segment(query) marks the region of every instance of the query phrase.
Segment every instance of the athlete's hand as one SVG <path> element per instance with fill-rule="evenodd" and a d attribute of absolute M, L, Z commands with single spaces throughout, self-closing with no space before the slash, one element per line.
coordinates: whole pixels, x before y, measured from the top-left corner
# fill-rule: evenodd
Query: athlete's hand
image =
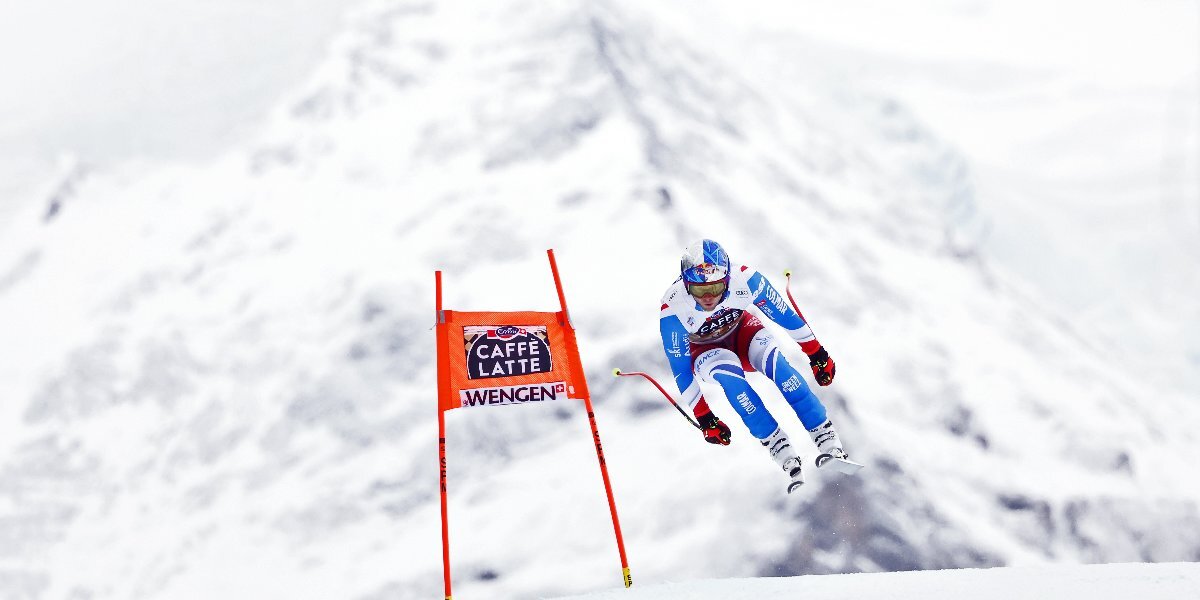
<path fill-rule="evenodd" d="M 708 443 L 723 445 L 729 445 L 731 440 L 731 430 L 711 411 L 697 418 L 703 432 L 704 438 Z"/>
<path fill-rule="evenodd" d="M 835 364 L 823 346 L 818 346 L 817 350 L 809 355 L 810 363 L 815 378 L 819 385 L 823 386 L 827 386 L 832 383 L 836 370 Z"/>

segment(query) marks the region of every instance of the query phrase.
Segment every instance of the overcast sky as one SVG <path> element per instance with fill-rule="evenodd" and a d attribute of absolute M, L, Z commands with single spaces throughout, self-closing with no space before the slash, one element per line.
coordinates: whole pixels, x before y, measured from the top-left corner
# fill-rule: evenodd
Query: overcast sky
<path fill-rule="evenodd" d="M 41 0 L 0 4 L 0 136 L 0 220 L 15 201 L 46 181 L 60 156 L 71 155 L 85 161 L 102 163 L 129 157 L 203 159 L 251 132 L 255 123 L 290 91 L 301 85 L 321 60 L 346 8 L 361 4 L 352 0 L 225 0 L 160 2 L 153 0 Z"/>

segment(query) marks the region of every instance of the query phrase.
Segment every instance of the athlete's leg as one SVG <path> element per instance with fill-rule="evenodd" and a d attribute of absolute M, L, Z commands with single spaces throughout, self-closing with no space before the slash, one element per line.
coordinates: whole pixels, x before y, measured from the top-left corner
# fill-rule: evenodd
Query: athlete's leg
<path fill-rule="evenodd" d="M 771 457 L 791 479 L 788 489 L 789 493 L 798 488 L 804 481 L 801 461 L 786 435 L 773 417 L 767 410 L 760 397 L 746 379 L 739 357 L 731 350 L 721 348 L 705 351 L 697 356 L 694 362 L 694 368 L 701 381 L 716 383 L 721 386 L 730 402 L 750 431 L 768 451 Z"/>
<path fill-rule="evenodd" d="M 738 358 L 732 351 L 722 348 L 716 348 L 702 353 L 694 360 L 694 369 L 701 381 L 718 384 L 753 436 L 761 440 L 766 439 L 778 428 L 778 423 L 766 409 L 760 397 L 747 380 Z"/>
<path fill-rule="evenodd" d="M 748 351 L 749 363 L 758 371 L 764 374 L 776 384 L 785 399 L 791 406 L 806 429 L 811 430 L 823 424 L 827 418 L 825 407 L 809 387 L 800 373 L 792 367 L 778 347 L 775 336 L 765 329 L 756 333 L 750 341 Z"/>

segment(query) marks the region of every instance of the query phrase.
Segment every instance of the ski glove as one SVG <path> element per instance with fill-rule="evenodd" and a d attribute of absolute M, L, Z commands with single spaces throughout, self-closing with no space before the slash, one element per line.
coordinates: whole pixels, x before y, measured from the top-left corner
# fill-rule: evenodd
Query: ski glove
<path fill-rule="evenodd" d="M 731 440 L 731 430 L 711 411 L 697 418 L 702 429 L 705 440 L 709 443 L 723 445 L 729 445 Z"/>
<path fill-rule="evenodd" d="M 832 383 L 836 370 L 835 364 L 823 346 L 818 345 L 815 351 L 808 353 L 812 370 L 815 378 L 819 385 L 826 386 Z"/>

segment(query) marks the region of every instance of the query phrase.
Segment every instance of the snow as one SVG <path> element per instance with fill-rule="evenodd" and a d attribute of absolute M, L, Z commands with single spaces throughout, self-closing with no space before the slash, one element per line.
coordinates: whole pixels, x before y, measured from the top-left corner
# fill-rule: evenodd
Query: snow
<path fill-rule="evenodd" d="M 862 2 L 825 6 L 759 2 L 752 11 L 720 3 L 400 2 L 374 1 L 334 19 L 297 27 L 298 44 L 327 50 L 301 83 L 258 81 L 253 71 L 205 79 L 210 92 L 258 102 L 254 114 L 216 110 L 204 117 L 245 129 L 135 119 L 137 136 L 164 136 L 198 153 L 125 148 L 126 138 L 105 133 L 78 144 L 40 193 L 14 200 L 0 239 L 0 597 L 10 598 L 429 598 L 442 591 L 435 438 L 432 271 L 444 271 L 447 309 L 553 310 L 558 306 L 544 251 L 554 248 L 576 326 L 636 587 L 619 589 L 616 548 L 587 421 L 578 402 L 447 413 L 451 551 L 457 598 L 551 597 L 654 586 L 853 585 L 979 577 L 1042 579 L 1126 579 L 1144 596 L 1157 581 L 1196 583 L 1191 567 L 1140 565 L 1092 571 L 1077 564 L 1200 560 L 1200 483 L 1190 462 L 1200 451 L 1200 411 L 1195 402 L 1195 269 L 1177 245 L 1191 242 L 1191 140 L 1172 138 L 1170 185 L 1157 189 L 1144 132 L 1190 131 L 1188 112 L 1153 110 L 1168 89 L 1194 107 L 1183 23 L 1195 23 L 1194 5 L 1178 2 L 1092 4 L 1079 29 L 1055 33 L 1059 12 L 1026 2 Z M 708 446 L 646 382 L 611 377 L 612 366 L 668 377 L 657 337 L 656 302 L 675 274 L 679 250 L 705 235 L 782 286 L 782 270 L 793 270 L 792 291 L 840 368 L 834 386 L 818 389 L 863 471 L 854 478 L 816 472 L 798 497 L 714 389 L 708 398 L 734 430 L 731 447 Z M 768 406 L 795 438 L 804 436 L 782 399 L 754 374 Z M 1169 190 L 1162 218 L 1137 220 L 1146 198 Z M 118 130 L 139 109 L 97 103 Z M 1137 54 L 1094 41 L 1126 33 L 1138 35 Z M 1014 571 L 882 572 L 1004 566 Z M 1007 51 L 1024 31 L 1054 32 Z M 158 96 L 156 110 L 180 106 L 179 97 Z M 147 83 L 116 78 L 110 93 Z M 32 92 L 20 102 L 58 109 Z M 19 137 L 20 153 L 46 159 Z"/>
<path fill-rule="evenodd" d="M 785 578 L 742 578 L 661 584 L 639 588 L 636 583 L 629 589 L 570 596 L 578 600 L 636 599 L 676 600 L 707 598 L 719 598 L 727 600 L 757 600 L 763 598 L 852 598 L 858 600 L 949 600 L 964 598 L 979 600 L 1006 600 L 1014 597 L 1031 600 L 1122 600 L 1132 597 L 1167 600 L 1194 596 L 1200 589 L 1200 565 L 1193 563 L 1167 563 L 1163 564 L 1111 564 L 1101 565 L 1003 568 L 789 577 Z"/>

